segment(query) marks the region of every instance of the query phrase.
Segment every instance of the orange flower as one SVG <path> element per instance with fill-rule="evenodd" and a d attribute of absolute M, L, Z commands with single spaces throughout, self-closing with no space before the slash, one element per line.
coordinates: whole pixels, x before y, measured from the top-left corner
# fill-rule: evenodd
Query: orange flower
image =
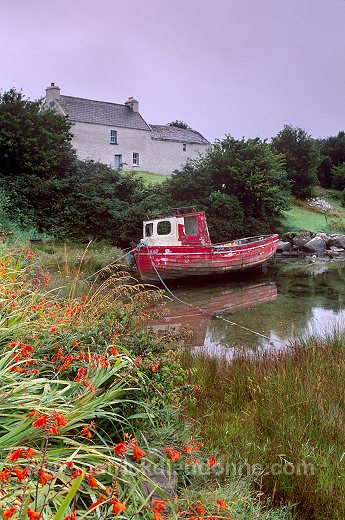
<path fill-rule="evenodd" d="M 183 454 L 180 452 L 170 447 L 166 447 L 162 450 L 165 451 L 169 457 L 172 461 L 172 462 L 176 462 L 180 457 Z"/>
<path fill-rule="evenodd" d="M 197 504 L 193 504 L 192 507 L 194 509 L 201 515 L 203 515 L 205 511 L 205 508 L 201 505 Z"/>
<path fill-rule="evenodd" d="M 8 459 L 12 462 L 14 462 L 20 458 L 21 456 L 22 450 L 23 449 L 19 448 L 12 452 L 8 455 Z"/>
<path fill-rule="evenodd" d="M 146 455 L 146 452 L 137 447 L 136 444 L 133 444 L 132 448 L 133 452 L 133 455 L 136 461 L 138 461 Z"/>
<path fill-rule="evenodd" d="M 30 509 L 30 507 L 28 507 L 27 514 L 30 520 L 40 520 L 38 519 L 42 518 L 42 514 L 39 513 Z"/>
<path fill-rule="evenodd" d="M 114 448 L 115 453 L 120 456 L 121 456 L 125 454 L 128 448 L 128 444 L 127 441 L 123 441 L 123 442 L 117 444 Z"/>
<path fill-rule="evenodd" d="M 57 412 L 59 413 L 55 413 L 54 418 L 58 426 L 65 426 L 67 423 L 65 418 L 61 412 Z"/>
<path fill-rule="evenodd" d="M 21 482 L 27 478 L 29 470 L 28 467 L 25 467 L 22 471 L 20 468 L 16 468 L 14 469 L 14 473 L 15 473 L 19 481 Z"/>
<path fill-rule="evenodd" d="M 153 500 L 152 503 L 154 507 L 153 512 L 154 516 L 154 520 L 164 520 L 164 518 L 162 514 L 161 516 L 161 511 L 165 509 L 166 503 L 165 505 L 165 501 L 161 500 Z"/>
<path fill-rule="evenodd" d="M 48 416 L 47 415 L 43 415 L 34 421 L 33 426 L 33 427 L 38 428 L 40 428 L 45 429 L 47 425 Z"/>
<path fill-rule="evenodd" d="M 0 481 L 9 482 L 10 478 L 10 474 L 11 468 L 6 468 L 0 472 Z"/>
<path fill-rule="evenodd" d="M 217 503 L 221 509 L 226 509 L 227 506 L 225 501 L 224 501 L 220 499 L 219 500 L 218 498 Z"/>
<path fill-rule="evenodd" d="M 98 487 L 98 483 L 96 479 L 92 476 L 94 475 L 88 475 L 88 485 L 92 488 Z"/>
<path fill-rule="evenodd" d="M 100 495 L 99 499 L 90 505 L 89 510 L 99 506 L 103 501 L 105 497 L 102 495 Z"/>
<path fill-rule="evenodd" d="M 3 518 L 6 520 L 11 519 L 15 512 L 16 512 L 16 508 L 13 507 L 8 509 L 4 511 L 3 512 Z"/>
<path fill-rule="evenodd" d="M 214 456 L 211 456 L 209 460 L 208 459 L 208 464 L 210 468 L 216 464 L 217 462 Z"/>
<path fill-rule="evenodd" d="M 42 469 L 41 469 L 39 473 L 39 479 L 42 486 L 43 486 L 49 482 L 53 477 L 51 474 L 47 473 Z"/>
<path fill-rule="evenodd" d="M 36 451 L 31 448 L 27 448 L 24 453 L 23 455 L 25 458 L 32 459 L 33 456 L 36 455 Z"/>
<path fill-rule="evenodd" d="M 94 428 L 94 423 L 93 420 L 90 424 L 83 427 L 81 431 L 81 435 L 85 436 L 85 437 L 90 439 L 92 436 L 93 435 L 91 431 L 90 432 L 90 428 Z"/>
<path fill-rule="evenodd" d="M 112 345 L 111 350 L 113 356 L 118 356 L 119 354 L 119 353 L 116 347 L 114 345 L 113 347 Z"/>
<path fill-rule="evenodd" d="M 187 445 L 186 445 L 184 446 L 183 446 L 185 453 L 190 454 L 188 455 L 192 454 L 193 448 L 191 446 Z"/>
<path fill-rule="evenodd" d="M 157 372 L 159 369 L 159 365 L 157 364 L 152 364 L 151 369 L 153 373 Z"/>
<path fill-rule="evenodd" d="M 114 497 L 111 502 L 112 502 L 113 506 L 112 513 L 114 513 L 116 517 L 117 516 L 123 511 L 127 509 L 127 508 L 123 502 L 119 501 L 117 497 Z"/>

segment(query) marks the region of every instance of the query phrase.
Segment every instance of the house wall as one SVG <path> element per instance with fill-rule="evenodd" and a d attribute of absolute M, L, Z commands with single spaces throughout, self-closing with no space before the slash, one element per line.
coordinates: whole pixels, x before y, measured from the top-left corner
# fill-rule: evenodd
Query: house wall
<path fill-rule="evenodd" d="M 188 158 L 193 159 L 199 158 L 200 154 L 205 154 L 210 145 L 192 144 L 187 143 L 186 151 L 183 151 L 183 143 L 151 139 L 150 131 L 87 123 L 75 122 L 71 130 L 73 134 L 72 144 L 76 150 L 78 157 L 83 160 L 92 159 L 114 167 L 115 155 L 122 155 L 123 170 L 143 170 L 168 175 L 176 169 L 180 169 L 186 162 Z M 110 144 L 110 130 L 117 130 L 118 144 Z M 139 153 L 140 161 L 139 166 L 133 165 L 133 152 Z"/>

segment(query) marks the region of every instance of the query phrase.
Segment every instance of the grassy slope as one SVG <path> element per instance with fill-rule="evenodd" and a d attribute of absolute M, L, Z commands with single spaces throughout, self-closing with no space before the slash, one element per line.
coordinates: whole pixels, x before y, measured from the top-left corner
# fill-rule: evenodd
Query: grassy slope
<path fill-rule="evenodd" d="M 168 176 L 156 173 L 145 171 L 137 171 L 136 173 L 135 171 L 135 176 L 140 177 L 148 184 L 160 184 L 170 176 Z M 134 173 L 132 172 L 128 172 L 124 171 L 124 173 Z"/>
<path fill-rule="evenodd" d="M 334 196 L 334 192 L 331 190 L 325 190 L 317 187 L 316 194 L 331 204 L 334 208 L 334 212 L 327 214 L 314 210 L 308 207 L 304 203 L 296 201 L 291 210 L 285 212 L 285 218 L 282 231 L 291 231 L 306 230 L 316 232 L 326 232 L 333 233 L 345 231 L 345 208 L 341 205 L 339 200 Z"/>

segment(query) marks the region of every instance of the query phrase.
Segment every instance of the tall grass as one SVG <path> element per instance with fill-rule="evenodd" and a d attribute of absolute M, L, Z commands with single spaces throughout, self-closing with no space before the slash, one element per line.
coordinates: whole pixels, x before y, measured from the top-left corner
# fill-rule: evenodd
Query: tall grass
<path fill-rule="evenodd" d="M 297 518 L 314 519 L 340 519 L 345 517 L 344 447 L 345 443 L 345 337 L 336 333 L 324 340 L 310 337 L 284 353 L 273 356 L 259 356 L 254 360 L 243 355 L 228 365 L 225 361 L 199 357 L 191 360 L 187 353 L 184 361 L 187 366 L 192 363 L 195 368 L 193 380 L 197 382 L 201 390 L 197 400 L 190 404 L 187 412 L 199 427 L 210 448 L 224 453 L 228 463 L 244 464 L 245 471 L 258 467 L 255 480 L 257 489 L 261 490 L 277 504 L 286 501 L 296 504 Z"/>

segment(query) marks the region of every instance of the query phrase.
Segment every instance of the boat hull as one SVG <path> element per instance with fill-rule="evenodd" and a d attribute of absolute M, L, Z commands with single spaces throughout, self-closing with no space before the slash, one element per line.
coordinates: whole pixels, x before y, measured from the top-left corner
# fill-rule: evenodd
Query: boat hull
<path fill-rule="evenodd" d="M 134 256 L 142 281 L 148 281 L 167 280 L 199 276 L 209 276 L 247 269 L 260 265 L 269 259 L 275 252 L 278 246 L 278 235 L 271 235 L 267 236 L 247 238 L 224 244 L 200 246 L 148 246 L 141 243 L 134 252 Z"/>

